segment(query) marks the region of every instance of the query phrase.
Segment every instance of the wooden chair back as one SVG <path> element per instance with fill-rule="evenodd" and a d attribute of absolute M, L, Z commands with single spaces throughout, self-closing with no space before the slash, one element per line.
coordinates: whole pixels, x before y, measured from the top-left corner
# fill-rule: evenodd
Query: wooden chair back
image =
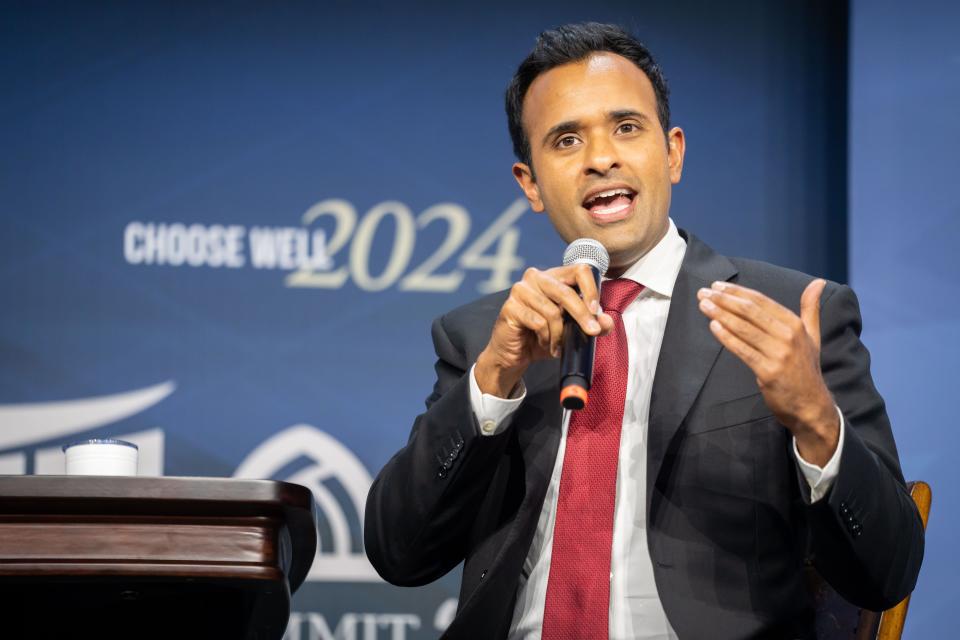
<path fill-rule="evenodd" d="M 806 568 L 807 584 L 814 599 L 816 611 L 816 628 L 817 638 L 821 640 L 900 640 L 910 599 L 909 595 L 894 607 L 882 612 L 875 612 L 858 608 L 846 601 L 829 586 L 811 565 Z M 931 488 L 925 481 L 909 482 L 907 486 L 911 496 L 918 508 L 924 528 L 926 528 L 931 505 Z"/>

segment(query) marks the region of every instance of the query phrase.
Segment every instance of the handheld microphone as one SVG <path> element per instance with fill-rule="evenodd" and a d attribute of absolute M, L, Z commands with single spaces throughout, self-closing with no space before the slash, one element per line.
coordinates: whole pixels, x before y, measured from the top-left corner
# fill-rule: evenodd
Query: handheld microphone
<path fill-rule="evenodd" d="M 565 313 L 564 320 L 563 343 L 561 359 L 560 400 L 564 408 L 574 410 L 582 409 L 587 403 L 589 390 L 591 385 L 596 337 L 585 334 L 575 320 Z M 609 256 L 603 245 L 594 239 L 581 238 L 570 243 L 563 255 L 563 266 L 582 263 L 590 266 L 599 293 L 602 278 L 609 266 Z"/>

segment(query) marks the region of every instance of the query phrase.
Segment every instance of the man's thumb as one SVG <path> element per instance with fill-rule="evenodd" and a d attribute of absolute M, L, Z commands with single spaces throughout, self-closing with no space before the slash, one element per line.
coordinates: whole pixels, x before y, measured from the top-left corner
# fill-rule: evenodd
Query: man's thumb
<path fill-rule="evenodd" d="M 800 305 L 800 316 L 805 329 L 811 339 L 819 350 L 821 341 L 820 328 L 820 301 L 821 295 L 826 285 L 826 280 L 822 279 L 815 279 L 807 286 L 802 295 Z"/>

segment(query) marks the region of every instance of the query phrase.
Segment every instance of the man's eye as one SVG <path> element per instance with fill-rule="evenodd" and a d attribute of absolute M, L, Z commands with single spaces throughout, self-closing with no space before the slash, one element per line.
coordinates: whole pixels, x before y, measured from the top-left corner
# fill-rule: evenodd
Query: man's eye
<path fill-rule="evenodd" d="M 635 124 L 631 123 L 622 123 L 618 128 L 619 133 L 631 133 L 635 132 L 639 129 Z"/>
<path fill-rule="evenodd" d="M 569 148 L 577 143 L 577 139 L 573 136 L 565 136 L 557 140 L 556 146 L 560 148 Z"/>

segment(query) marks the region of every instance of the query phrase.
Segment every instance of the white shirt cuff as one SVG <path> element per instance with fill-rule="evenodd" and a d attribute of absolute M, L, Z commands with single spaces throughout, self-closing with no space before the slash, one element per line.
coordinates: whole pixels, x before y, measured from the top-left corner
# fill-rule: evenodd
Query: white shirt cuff
<path fill-rule="evenodd" d="M 513 415 L 525 398 L 526 394 L 526 389 L 522 379 L 512 391 L 510 398 L 505 399 L 489 394 L 482 393 L 476 380 L 474 364 L 470 371 L 470 402 L 482 436 L 496 435 L 508 427 Z"/>
<path fill-rule="evenodd" d="M 842 412 L 836 407 L 840 420 L 840 427 L 839 438 L 836 450 L 823 468 L 808 462 L 801 457 L 797 447 L 796 438 L 793 438 L 793 451 L 802 473 L 810 489 L 810 500 L 811 504 L 816 502 L 823 498 L 829 490 L 839 473 L 841 455 L 844 443 L 845 422 Z"/>

